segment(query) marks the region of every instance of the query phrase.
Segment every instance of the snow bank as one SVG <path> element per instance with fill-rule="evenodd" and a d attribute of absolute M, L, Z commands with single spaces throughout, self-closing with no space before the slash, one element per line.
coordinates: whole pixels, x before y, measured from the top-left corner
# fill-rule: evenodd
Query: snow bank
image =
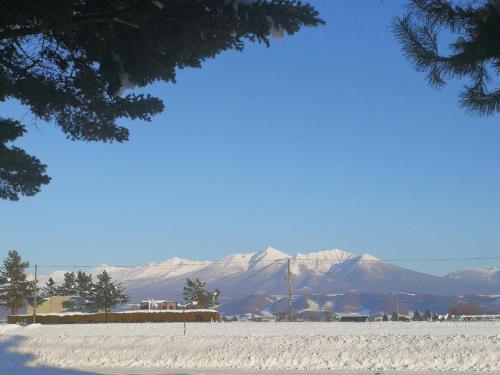
<path fill-rule="evenodd" d="M 184 336 L 182 323 L 69 325 L 39 326 L 35 329 L 23 327 L 0 326 L 0 363 L 4 366 L 19 366 L 19 358 L 27 358 L 25 366 L 46 366 L 70 368 L 163 368 L 247 369 L 350 370 L 472 371 L 500 371 L 500 322 L 470 323 L 436 323 L 418 322 L 412 323 L 382 322 L 378 323 L 189 323 Z"/>

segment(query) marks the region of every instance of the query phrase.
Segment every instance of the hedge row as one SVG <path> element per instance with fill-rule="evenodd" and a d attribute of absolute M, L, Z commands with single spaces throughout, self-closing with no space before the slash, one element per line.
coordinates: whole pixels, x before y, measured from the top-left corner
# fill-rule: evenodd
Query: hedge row
<path fill-rule="evenodd" d="M 137 312 L 117 313 L 111 312 L 107 314 L 107 321 L 105 313 L 80 314 L 70 315 L 59 315 L 39 314 L 36 318 L 36 323 L 47 324 L 74 324 L 97 323 L 130 323 L 155 322 L 201 322 L 216 321 L 220 320 L 220 314 L 216 311 L 197 311 L 169 312 L 163 311 L 159 312 L 147 311 L 138 311 Z M 32 323 L 33 320 L 31 315 L 10 315 L 7 322 L 11 324 L 22 323 Z"/>

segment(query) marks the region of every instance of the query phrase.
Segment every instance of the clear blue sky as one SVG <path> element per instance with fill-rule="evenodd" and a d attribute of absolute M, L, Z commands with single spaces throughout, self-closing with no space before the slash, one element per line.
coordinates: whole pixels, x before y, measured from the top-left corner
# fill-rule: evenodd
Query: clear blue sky
<path fill-rule="evenodd" d="M 34 121 L 27 111 L 13 102 L 0 104 L 1 115 L 20 119 L 29 124 L 29 134 L 20 144 L 47 164 L 52 181 L 39 195 L 16 202 L 0 202 L 0 254 L 3 258 L 8 249 L 17 249 L 34 264 L 137 264 L 178 256 L 196 259 L 216 259 L 233 252 L 254 251 L 270 245 L 292 253 L 337 247 L 387 258 L 500 256 L 500 117 L 476 118 L 458 107 L 456 95 L 462 83 L 457 82 L 440 91 L 431 88 L 403 57 L 389 29 L 392 18 L 401 12 L 403 1 L 366 1 L 362 2 L 322 0 L 314 2 L 328 25 L 302 31 L 294 36 L 272 41 L 272 48 L 249 44 L 243 53 L 228 52 L 204 64 L 202 69 L 179 71 L 176 85 L 156 84 L 146 90 L 165 100 L 166 110 L 150 124 L 130 123 L 131 137 L 127 144 L 93 144 L 68 141 L 55 125 Z M 440 275 L 456 268 L 499 266 L 498 261 L 497 262 L 405 263 L 408 267 Z"/>

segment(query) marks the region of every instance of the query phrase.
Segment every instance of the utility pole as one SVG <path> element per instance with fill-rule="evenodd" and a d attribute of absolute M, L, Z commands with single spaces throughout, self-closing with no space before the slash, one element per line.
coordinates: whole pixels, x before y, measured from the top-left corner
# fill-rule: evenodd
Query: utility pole
<path fill-rule="evenodd" d="M 34 276 L 34 281 L 33 308 L 33 323 L 36 323 L 36 318 L 37 300 L 37 281 L 38 283 L 37 276 L 37 266 L 35 263 Z"/>
<path fill-rule="evenodd" d="M 397 316 L 397 321 L 399 321 L 399 299 L 396 300 L 397 308 L 397 314 L 396 312 Z"/>
<path fill-rule="evenodd" d="M 288 315 L 289 321 L 293 321 L 292 299 L 292 289 L 291 278 L 292 274 L 291 271 L 290 258 L 288 258 L 287 261 L 287 273 L 285 278 L 288 282 L 288 298 L 289 308 Z"/>

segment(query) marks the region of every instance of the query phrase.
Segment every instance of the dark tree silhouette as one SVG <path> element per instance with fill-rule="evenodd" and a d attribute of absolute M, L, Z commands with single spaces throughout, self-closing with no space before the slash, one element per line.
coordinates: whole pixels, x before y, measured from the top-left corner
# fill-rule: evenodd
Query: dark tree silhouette
<path fill-rule="evenodd" d="M 433 316 L 432 312 L 429 310 L 425 310 L 424 315 L 424 320 L 428 321 L 432 320 Z"/>
<path fill-rule="evenodd" d="M 45 287 L 42 288 L 42 292 L 45 297 L 51 297 L 57 295 L 57 286 L 55 282 L 51 276 L 47 281 Z"/>
<path fill-rule="evenodd" d="M 422 316 L 418 310 L 416 310 L 414 311 L 413 320 L 416 321 L 420 321 L 422 320 Z"/>
<path fill-rule="evenodd" d="M 7 119 L 0 118 L 0 199 L 18 200 L 19 194 L 27 196 L 32 196 L 40 191 L 40 186 L 49 182 L 50 178 L 44 174 L 46 166 L 42 164 L 37 158 L 29 155 L 23 150 L 17 147 L 8 147 L 7 143 L 15 140 L 20 137 L 25 133 L 25 129 L 19 122 Z M 0 85 L 1 87 L 1 68 L 0 66 Z M 2 100 L 0 87 L 0 101 Z"/>
<path fill-rule="evenodd" d="M 206 282 L 201 281 L 200 279 L 192 280 L 188 278 L 184 287 L 183 295 L 186 303 L 191 307 L 202 308 L 213 308 L 217 307 L 218 303 L 218 298 L 220 294 L 218 288 L 210 292 L 205 289 Z"/>
<path fill-rule="evenodd" d="M 74 272 L 65 272 L 64 275 L 64 280 L 62 284 L 58 287 L 57 288 L 57 295 L 64 296 L 75 296 L 77 293 L 77 289 L 76 276 Z"/>
<path fill-rule="evenodd" d="M 20 309 L 24 307 L 30 296 L 30 291 L 32 291 L 31 284 L 27 279 L 26 269 L 29 267 L 29 262 L 23 262 L 20 255 L 17 251 L 13 250 L 8 252 L 7 258 L 3 261 L 3 266 L 0 270 L 0 305 L 2 305 L 9 309 L 11 314 L 15 314 Z"/>
<path fill-rule="evenodd" d="M 201 67 L 202 62 L 227 50 L 243 50 L 245 41 L 260 42 L 268 45 L 271 34 L 296 33 L 302 26 L 315 26 L 323 23 L 314 7 L 296 0 L 245 1 L 235 0 L 112 0 L 45 0 L 41 1 L 11 1 L 3 3 L 0 15 L 0 102 L 9 99 L 16 99 L 29 108 L 35 117 L 58 125 L 70 140 L 123 142 L 128 140 L 129 130 L 116 122 L 122 118 L 149 120 L 164 109 L 163 101 L 150 95 L 123 93 L 126 88 L 143 87 L 156 81 L 175 82 L 177 69 Z M 7 148 L 5 144 L 23 135 L 24 127 L 13 120 L 0 118 L 0 128 L 7 128 L 8 138 L 0 130 L 0 198 L 15 200 L 21 195 L 34 195 L 50 180 L 45 174 L 45 166 L 37 159 L 16 148 Z"/>
<path fill-rule="evenodd" d="M 92 289 L 88 296 L 88 299 L 90 303 L 90 307 L 96 310 L 104 310 L 107 323 L 108 321 L 108 314 L 111 309 L 118 304 L 122 304 L 127 302 L 128 298 L 125 294 L 120 284 L 112 280 L 111 276 L 104 270 L 104 271 L 96 276 L 98 281 L 92 285 Z"/>
<path fill-rule="evenodd" d="M 500 73 L 500 0 L 482 0 L 453 3 L 447 0 L 411 0 L 406 13 L 403 17 L 397 18 L 394 23 L 394 31 L 401 44 L 404 53 L 418 71 L 425 72 L 428 82 L 433 86 L 441 87 L 451 78 L 466 78 L 470 80 L 459 96 L 461 105 L 471 112 L 481 115 L 489 115 L 500 112 L 500 88 L 488 88 L 487 83 L 492 80 L 498 80 Z M 452 33 L 454 41 L 448 46 L 450 53 L 446 55 L 439 48 L 439 31 L 444 29 Z"/>
<path fill-rule="evenodd" d="M 91 293 L 93 284 L 92 279 L 92 274 L 87 274 L 86 272 L 78 271 L 75 282 L 76 284 L 76 290 L 78 295 L 82 297 L 86 297 Z"/>

